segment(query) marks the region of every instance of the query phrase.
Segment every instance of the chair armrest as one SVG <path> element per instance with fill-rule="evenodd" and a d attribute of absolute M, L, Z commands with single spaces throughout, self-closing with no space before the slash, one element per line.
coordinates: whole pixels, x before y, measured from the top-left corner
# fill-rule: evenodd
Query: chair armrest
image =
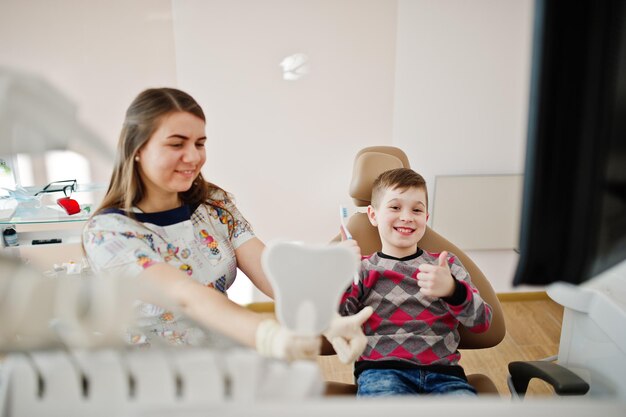
<path fill-rule="evenodd" d="M 527 390 L 529 382 L 532 378 L 538 378 L 550 384 L 558 395 L 582 395 L 588 392 L 589 386 L 583 379 L 568 369 L 562 366 L 552 362 L 540 361 L 518 361 L 509 363 L 508 367 L 512 383 L 512 387 L 519 396 L 523 397 Z"/>

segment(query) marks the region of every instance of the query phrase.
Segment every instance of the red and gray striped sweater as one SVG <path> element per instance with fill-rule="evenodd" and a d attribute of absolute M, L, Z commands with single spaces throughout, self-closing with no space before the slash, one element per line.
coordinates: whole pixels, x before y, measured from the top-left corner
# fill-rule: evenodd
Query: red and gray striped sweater
<path fill-rule="evenodd" d="M 421 264 L 437 264 L 439 255 L 418 249 L 416 254 L 400 259 L 377 253 L 362 259 L 359 283 L 348 288 L 342 298 L 340 309 L 341 315 L 353 315 L 367 305 L 374 307 L 374 313 L 362 327 L 369 343 L 354 367 L 356 375 L 368 368 L 410 368 L 427 366 L 440 372 L 450 366 L 458 368 L 460 354 L 457 349 L 459 342 L 458 324 L 461 323 L 471 331 L 478 333 L 486 331 L 490 326 L 492 314 L 491 307 L 483 301 L 464 267 L 452 253 L 448 257 L 452 276 L 456 280 L 454 295 L 444 298 L 435 298 L 421 295 L 416 277 Z"/>

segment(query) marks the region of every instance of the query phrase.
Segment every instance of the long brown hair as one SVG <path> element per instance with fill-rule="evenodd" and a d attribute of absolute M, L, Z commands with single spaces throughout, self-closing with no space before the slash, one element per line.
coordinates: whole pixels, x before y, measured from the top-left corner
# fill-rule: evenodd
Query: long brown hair
<path fill-rule="evenodd" d="M 157 129 L 163 117 L 174 112 L 186 112 L 206 121 L 204 113 L 198 103 L 188 94 L 180 90 L 171 88 L 152 88 L 142 92 L 136 97 L 128 108 L 118 142 L 115 163 L 110 182 L 107 192 L 100 205 L 94 213 L 95 216 L 106 209 L 114 208 L 123 210 L 132 217 L 131 208 L 144 198 L 145 186 L 139 174 L 135 158 L 139 150 L 150 138 Z M 189 190 L 178 194 L 182 202 L 194 206 L 208 202 L 216 191 L 221 191 L 226 194 L 224 190 L 214 184 L 205 181 L 200 173 L 193 183 Z"/>

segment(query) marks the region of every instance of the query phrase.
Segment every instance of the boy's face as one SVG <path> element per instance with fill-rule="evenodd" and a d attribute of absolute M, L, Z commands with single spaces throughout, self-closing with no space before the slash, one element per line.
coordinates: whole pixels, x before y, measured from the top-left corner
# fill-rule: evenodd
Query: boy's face
<path fill-rule="evenodd" d="M 428 218 L 425 189 L 420 188 L 409 188 L 405 190 L 395 189 L 387 189 L 378 203 L 378 207 L 368 206 L 368 216 L 371 224 L 377 227 L 382 243 L 382 252 L 388 255 L 400 258 L 414 254 L 417 249 L 417 243 L 424 235 Z"/>

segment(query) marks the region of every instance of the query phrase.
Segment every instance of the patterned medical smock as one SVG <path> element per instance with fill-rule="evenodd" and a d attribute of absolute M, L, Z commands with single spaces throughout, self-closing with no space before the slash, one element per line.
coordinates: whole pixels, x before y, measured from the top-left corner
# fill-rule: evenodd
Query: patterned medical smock
<path fill-rule="evenodd" d="M 111 209 L 92 217 L 83 230 L 83 243 L 88 260 L 95 273 L 102 273 L 134 277 L 154 264 L 165 262 L 175 267 L 203 285 L 214 288 L 225 294 L 235 280 L 237 269 L 235 249 L 255 236 L 251 226 L 235 206 L 231 195 L 220 192 L 216 194 L 210 204 L 202 204 L 195 208 L 185 205 L 175 209 L 156 213 L 145 213 L 135 210 L 133 219 L 120 210 Z M 131 344 L 149 345 L 156 335 L 170 344 L 201 344 L 206 339 L 208 332 L 201 330 L 188 319 L 155 305 L 137 301 L 139 317 L 136 328 L 129 330 L 128 337 Z"/>

